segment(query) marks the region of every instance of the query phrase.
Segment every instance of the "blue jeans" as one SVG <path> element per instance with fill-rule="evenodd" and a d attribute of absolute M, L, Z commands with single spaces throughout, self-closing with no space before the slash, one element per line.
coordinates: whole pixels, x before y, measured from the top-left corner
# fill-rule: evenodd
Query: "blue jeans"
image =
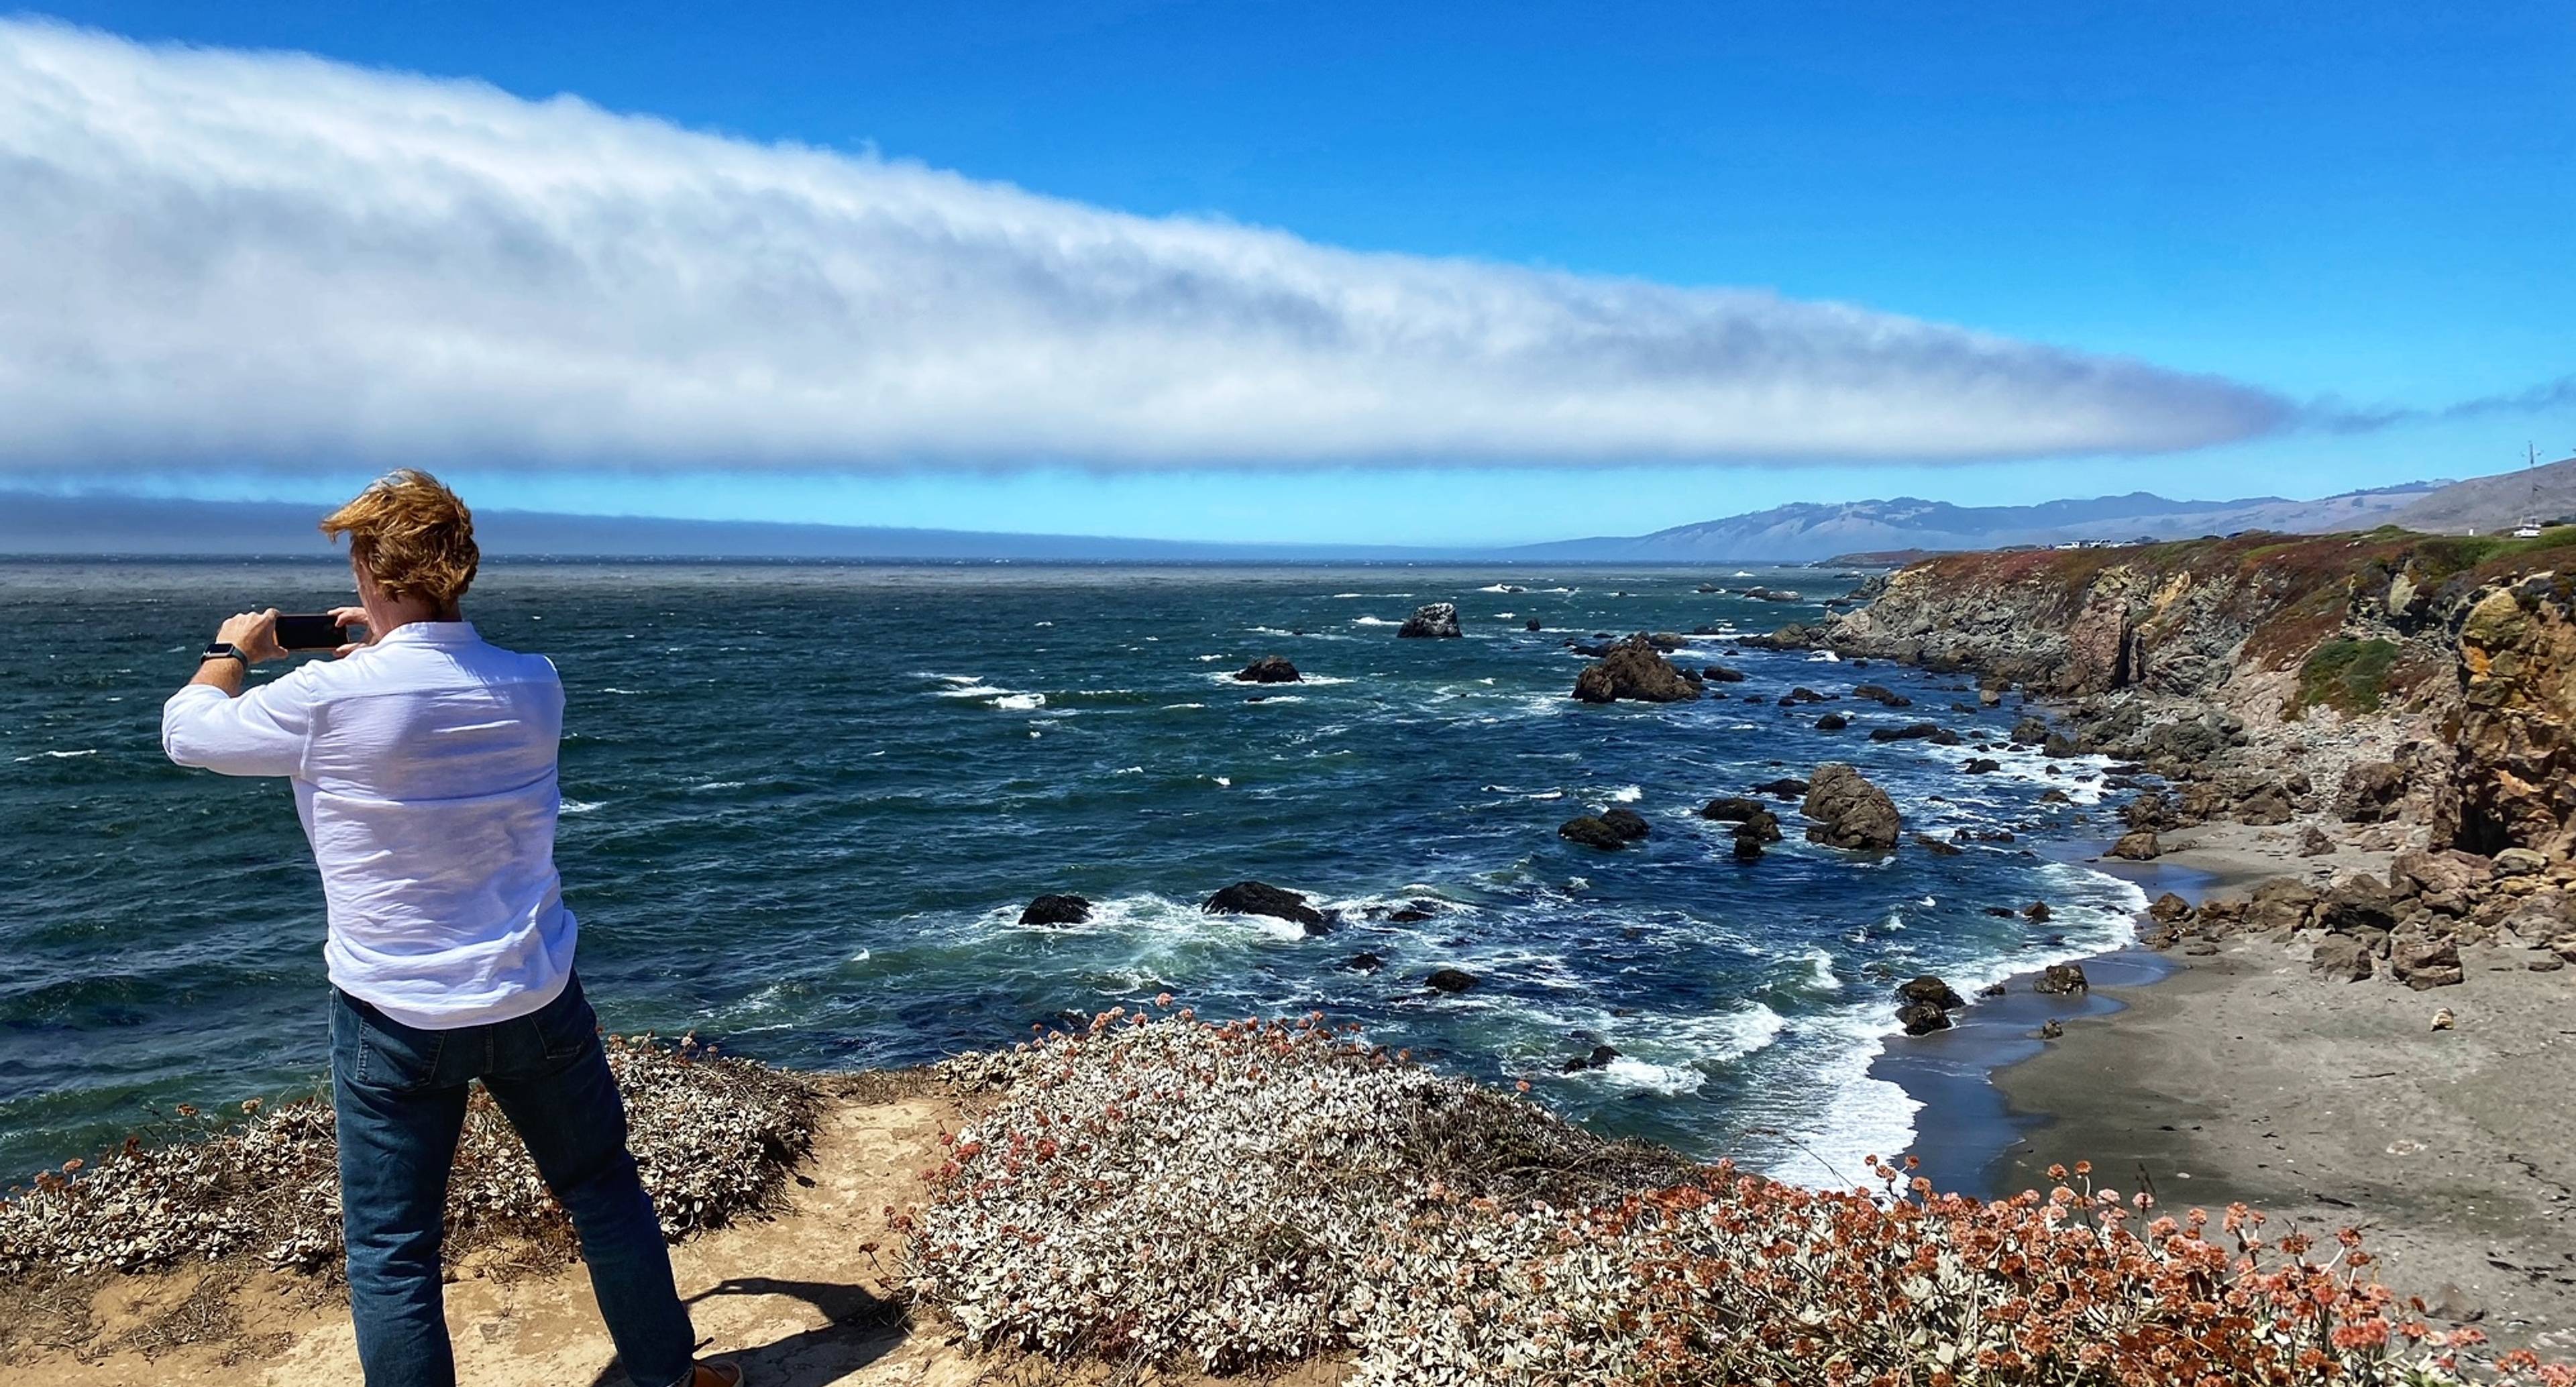
<path fill-rule="evenodd" d="M 441 1248 L 448 1179 L 473 1080 L 480 1079 L 520 1134 L 544 1180 L 573 1220 L 603 1318 L 631 1380 L 643 1387 L 671 1387 L 693 1374 L 694 1328 L 676 1293 L 665 1241 L 627 1145 L 626 1115 L 577 976 L 557 999 L 527 1018 L 447 1030 L 423 1030 L 396 1023 L 365 1002 L 334 990 L 332 1058 L 348 1282 L 359 1351 L 368 1387 L 452 1387 L 456 1372 L 443 1312 Z"/>

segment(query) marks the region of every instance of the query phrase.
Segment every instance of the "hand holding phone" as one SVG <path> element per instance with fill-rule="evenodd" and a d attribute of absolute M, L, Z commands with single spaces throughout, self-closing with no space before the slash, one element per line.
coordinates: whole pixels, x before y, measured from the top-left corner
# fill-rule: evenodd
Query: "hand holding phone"
<path fill-rule="evenodd" d="M 345 632 L 343 622 L 350 608 L 329 613 L 313 614 L 284 614 L 277 617 L 274 630 L 277 643 L 289 653 L 327 650 L 338 651 L 351 644 L 351 636 Z"/>

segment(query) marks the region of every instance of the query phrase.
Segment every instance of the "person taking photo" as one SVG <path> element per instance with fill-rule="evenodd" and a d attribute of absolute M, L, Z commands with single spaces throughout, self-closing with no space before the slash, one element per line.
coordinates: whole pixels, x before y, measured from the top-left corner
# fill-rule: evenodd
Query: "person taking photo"
<path fill-rule="evenodd" d="M 174 763 L 229 775 L 287 777 L 319 869 L 326 906 L 332 1076 L 350 1303 L 368 1387 L 453 1387 L 456 1369 L 443 1311 L 441 1253 L 447 1186 L 472 1082 L 480 1081 L 524 1140 L 538 1170 L 574 1224 L 604 1322 L 637 1387 L 740 1387 L 738 1366 L 694 1361 L 695 1331 L 678 1295 L 658 1218 L 628 1149 L 625 1110 L 574 966 L 577 931 L 554 862 L 563 689 L 551 661 L 486 643 L 459 608 L 480 562 L 469 511 L 454 493 L 425 472 L 402 470 L 381 479 L 320 523 L 326 535 L 346 538 L 359 603 L 331 613 L 341 629 L 363 625 L 366 637 L 245 693 L 247 666 L 284 657 L 273 608 L 224 620 L 192 679 L 164 704 L 161 739 Z"/>

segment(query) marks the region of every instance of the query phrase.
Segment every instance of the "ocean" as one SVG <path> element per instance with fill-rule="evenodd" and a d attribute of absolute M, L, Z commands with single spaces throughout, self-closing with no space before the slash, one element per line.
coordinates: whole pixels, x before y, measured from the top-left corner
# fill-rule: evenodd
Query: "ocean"
<path fill-rule="evenodd" d="M 1208 1018 L 1323 1013 L 1461 1073 L 1511 1083 L 1583 1122 L 1802 1180 L 1845 1178 L 1912 1139 L 1915 1102 L 1869 1068 L 1893 1027 L 1892 985 L 1934 971 L 1960 989 L 2128 942 L 2139 889 L 2064 858 L 2105 834 L 2098 761 L 1865 738 L 1870 728 L 1928 719 L 1998 743 L 2017 709 L 1977 710 L 1963 679 L 1737 647 L 1731 635 L 1816 617 L 1851 575 L 1783 568 L 1086 567 L 526 562 L 489 563 L 467 604 L 488 639 L 552 656 L 568 688 L 558 854 L 588 990 L 611 1030 L 692 1031 L 734 1053 L 816 1070 L 905 1065 L 1025 1038 L 1032 1025 L 1170 994 Z M 6 561 L 0 577 L 0 1184 L 170 1123 L 167 1114 L 314 1091 L 327 1066 L 322 901 L 286 786 L 175 769 L 158 749 L 158 711 L 222 616 L 249 606 L 315 611 L 351 599 L 338 562 Z M 1794 803 L 1779 806 L 1789 839 L 1747 864 L 1700 804 L 1832 759 L 1854 761 L 1896 798 L 1910 833 L 2007 828 L 2016 840 L 1868 859 L 1801 842 Z M 1750 677 L 1694 704 L 1577 704 L 1568 638 L 1709 626 L 1676 662 L 1732 664 Z M 1330 935 L 1199 910 L 1209 893 L 1247 877 L 1308 892 L 1343 919 Z M 1561 842 L 1561 821 L 1615 805 L 1646 816 L 1653 836 L 1617 854 Z M 1054 891 L 1093 898 L 1093 921 L 1074 929 L 1018 926 L 1029 898 Z M 1793 685 L 1841 696 L 1856 681 L 1892 686 L 1916 706 L 1777 704 Z M 1431 600 L 1459 604 L 1464 640 L 1398 640 L 1404 616 Z M 1238 684 L 1235 670 L 1275 652 L 1308 676 L 1292 686 Z M 1698 592 L 1707 584 L 1798 589 L 1797 604 Z M 1422 978 L 1448 966 L 1478 979 L 1462 996 L 1430 992 Z M 1598 1044 L 1620 1052 L 1605 1068 L 1564 1071 Z M 2048 901 L 2043 925 L 1990 910 Z M 1853 723 L 1836 734 L 1812 726 L 1828 707 Z M 2001 773 L 1962 774 L 1971 755 L 2001 760 Z M 1385 918 L 1418 902 L 1432 919 Z"/>

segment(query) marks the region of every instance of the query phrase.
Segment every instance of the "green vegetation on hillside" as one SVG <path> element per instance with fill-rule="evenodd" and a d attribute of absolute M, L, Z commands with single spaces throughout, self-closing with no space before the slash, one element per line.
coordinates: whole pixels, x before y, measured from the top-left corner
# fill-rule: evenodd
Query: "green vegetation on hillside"
<path fill-rule="evenodd" d="M 2326 706 L 2351 714 L 2368 713 L 2379 709 L 2401 649 L 2394 641 L 2375 639 L 2332 639 L 2318 645 L 2301 667 L 2298 693 L 2289 711 L 2294 715 L 2309 706 Z"/>

